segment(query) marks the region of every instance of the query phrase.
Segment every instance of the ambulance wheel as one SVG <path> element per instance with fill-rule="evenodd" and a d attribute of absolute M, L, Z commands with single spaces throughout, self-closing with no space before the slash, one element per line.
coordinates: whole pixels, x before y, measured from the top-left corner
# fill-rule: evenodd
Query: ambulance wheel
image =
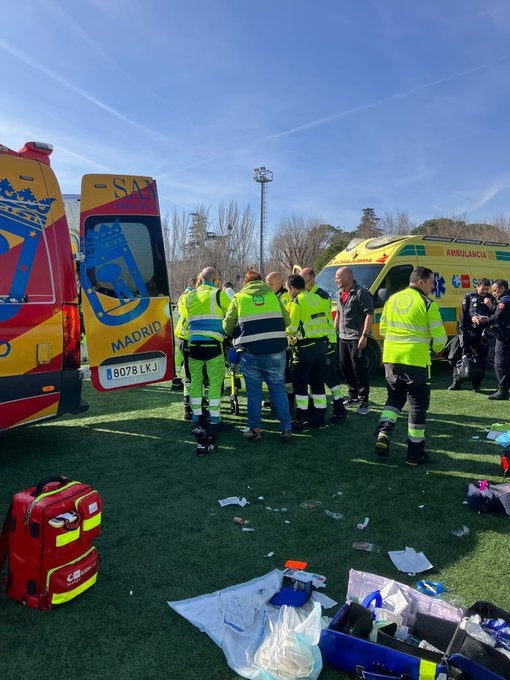
<path fill-rule="evenodd" d="M 238 416 L 239 414 L 239 404 L 238 400 L 237 395 L 232 395 L 230 398 L 230 402 L 231 412 L 233 415 Z"/>
<path fill-rule="evenodd" d="M 372 338 L 368 338 L 367 344 L 363 353 L 365 361 L 366 366 L 370 377 L 372 377 L 380 366 L 382 358 L 381 351 L 379 344 Z"/>

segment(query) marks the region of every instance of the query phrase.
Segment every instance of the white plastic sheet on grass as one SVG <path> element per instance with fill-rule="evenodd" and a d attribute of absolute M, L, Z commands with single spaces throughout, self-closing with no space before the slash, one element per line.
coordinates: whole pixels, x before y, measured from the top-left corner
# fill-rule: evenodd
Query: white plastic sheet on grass
<path fill-rule="evenodd" d="M 207 635 L 223 650 L 229 666 L 241 676 L 255 680 L 271 680 L 275 678 L 291 678 L 305 677 L 315 680 L 323 667 L 319 647 L 321 609 L 319 603 L 311 603 L 290 613 L 284 613 L 285 608 L 274 607 L 267 602 L 282 587 L 283 573 L 276 569 L 266 575 L 211 593 L 179 601 L 169 601 L 168 605 Z M 307 676 L 293 674 L 293 670 L 297 672 L 307 668 Z M 260 663 L 271 664 L 273 668 L 260 668 Z"/>

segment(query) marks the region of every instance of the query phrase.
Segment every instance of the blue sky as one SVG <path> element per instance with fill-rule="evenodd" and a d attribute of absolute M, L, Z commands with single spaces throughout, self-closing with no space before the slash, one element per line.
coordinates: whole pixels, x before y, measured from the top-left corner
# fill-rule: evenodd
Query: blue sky
<path fill-rule="evenodd" d="M 275 173 L 268 189 L 268 231 L 291 214 L 317 218 L 349 230 L 355 228 L 365 207 L 374 207 L 377 213 L 406 211 L 415 223 L 440 215 L 464 214 L 472 222 L 510 214 L 510 2 L 504 0 L 262 0 L 25 0 L 3 4 L 0 37 L 2 72 L 2 105 L 0 113 L 0 142 L 16 150 L 29 140 L 46 141 L 54 145 L 52 162 L 64 193 L 79 193 L 81 175 L 92 172 L 123 172 L 150 175 L 157 178 L 162 211 L 191 210 L 233 200 L 258 212 L 261 188 L 252 179 L 253 169 L 263 164 Z"/>

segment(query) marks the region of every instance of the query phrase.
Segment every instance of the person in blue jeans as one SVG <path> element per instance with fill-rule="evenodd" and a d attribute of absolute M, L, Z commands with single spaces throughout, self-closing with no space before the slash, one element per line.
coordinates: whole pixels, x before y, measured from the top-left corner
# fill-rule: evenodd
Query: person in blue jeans
<path fill-rule="evenodd" d="M 255 271 L 249 271 L 244 278 L 242 290 L 233 297 L 223 322 L 223 327 L 227 335 L 233 338 L 233 343 L 240 355 L 240 367 L 246 383 L 248 406 L 248 428 L 243 437 L 253 442 L 261 440 L 262 393 L 262 383 L 266 383 L 281 429 L 281 442 L 288 443 L 291 439 L 291 421 L 285 382 L 285 370 L 287 339 L 286 328 L 290 323 L 290 318 L 283 304 L 268 285 L 263 282 L 261 274 Z"/>

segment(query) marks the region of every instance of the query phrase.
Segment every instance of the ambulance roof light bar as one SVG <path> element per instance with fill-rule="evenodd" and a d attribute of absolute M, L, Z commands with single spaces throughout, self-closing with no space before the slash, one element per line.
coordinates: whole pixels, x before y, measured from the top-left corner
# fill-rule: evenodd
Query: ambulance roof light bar
<path fill-rule="evenodd" d="M 53 150 L 53 146 L 47 143 L 31 141 L 26 143 L 20 151 L 18 152 L 20 156 L 34 160 L 50 165 L 50 161 L 49 157 Z"/>

